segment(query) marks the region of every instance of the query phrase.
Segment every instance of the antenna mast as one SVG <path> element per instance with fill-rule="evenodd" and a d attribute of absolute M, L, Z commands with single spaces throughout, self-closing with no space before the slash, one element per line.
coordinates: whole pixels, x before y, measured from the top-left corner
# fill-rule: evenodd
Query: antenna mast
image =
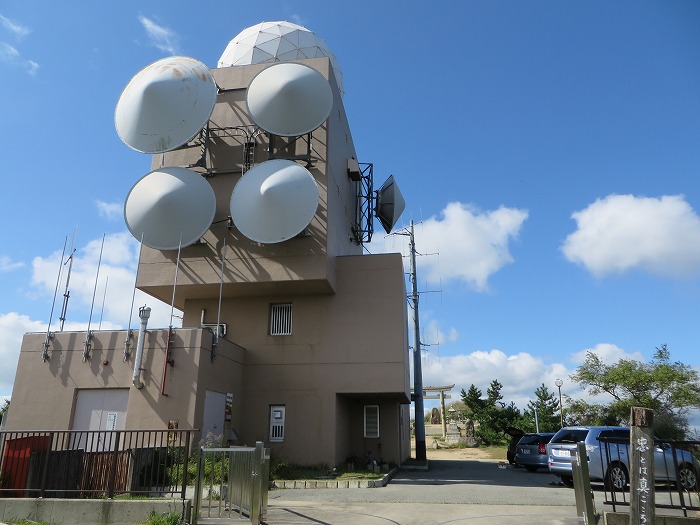
<path fill-rule="evenodd" d="M 68 237 L 66 236 L 60 263 L 59 268 L 52 306 L 48 324 L 47 329 L 46 337 L 43 346 L 43 352 L 42 356 L 43 362 L 47 362 L 49 358 L 48 350 L 49 342 L 51 338 L 51 334 L 50 330 L 56 298 L 62 272 L 62 268 L 64 264 L 64 260 Z"/>
<path fill-rule="evenodd" d="M 90 329 L 96 293 L 97 286 L 99 277 L 99 273 L 100 269 L 105 237 L 105 233 L 103 236 L 100 253 L 98 261 L 97 271 L 96 275 L 92 301 L 86 336 L 84 351 L 83 356 L 83 362 L 86 362 L 90 355 L 92 333 Z"/>
<path fill-rule="evenodd" d="M 71 249 L 71 254 L 66 262 L 70 261 L 67 275 L 66 282 L 65 291 L 63 297 L 63 304 L 61 314 L 59 318 L 60 320 L 60 324 L 59 331 L 63 331 L 64 324 L 66 319 L 66 315 L 69 297 L 70 297 L 69 285 L 73 262 L 75 250 L 75 243 L 77 231 L 77 226 L 74 231 Z"/>
<path fill-rule="evenodd" d="M 414 382 L 415 424 L 416 460 L 423 461 L 427 460 L 426 449 L 423 394 L 421 349 L 419 319 L 419 312 L 418 307 L 419 297 L 417 289 L 416 266 L 416 252 L 414 234 L 414 224 L 411 219 L 410 226 L 410 275 L 412 288 L 411 297 L 413 308 L 414 342 Z"/>

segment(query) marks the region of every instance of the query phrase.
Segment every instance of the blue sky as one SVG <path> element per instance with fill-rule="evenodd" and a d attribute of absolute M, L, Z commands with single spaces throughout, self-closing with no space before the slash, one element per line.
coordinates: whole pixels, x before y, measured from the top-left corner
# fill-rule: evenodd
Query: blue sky
<path fill-rule="evenodd" d="M 123 328 L 128 325 L 138 245 L 125 228 L 121 209 L 130 187 L 151 168 L 149 159 L 123 146 L 114 129 L 114 107 L 129 78 L 151 62 L 173 54 L 191 56 L 214 68 L 227 43 L 245 28 L 263 21 L 290 20 L 321 35 L 335 53 L 344 75 L 345 104 L 360 162 L 374 162 L 377 184 L 393 173 L 408 204 L 399 226 L 415 220 L 419 259 L 424 385 L 456 384 L 453 399 L 473 382 L 484 391 L 493 378 L 503 383 L 505 399 L 523 408 L 541 382 L 555 391 L 554 380 L 562 377 L 564 394 L 581 395 L 568 377 L 590 349 L 612 362 L 622 356 L 648 360 L 657 346 L 667 343 L 673 358 L 700 369 L 697 345 L 700 334 L 700 183 L 700 4 L 696 0 L 583 2 L 541 1 L 384 2 L 270 1 L 262 3 L 212 1 L 196 5 L 180 1 L 47 3 L 34 0 L 7 0 L 0 5 L 0 138 L 3 165 L 0 222 L 4 242 L 0 250 L 0 395 L 10 396 L 22 333 L 47 330 L 63 242 L 77 234 L 66 329 L 85 329 L 89 319 L 102 235 L 105 241 L 91 328 Z M 384 236 L 379 225 L 369 251 L 402 250 L 403 237 Z M 153 323 L 168 325 L 170 309 L 138 295 L 135 303 L 154 307 Z M 60 300 L 53 313 L 54 324 L 60 311 Z"/>

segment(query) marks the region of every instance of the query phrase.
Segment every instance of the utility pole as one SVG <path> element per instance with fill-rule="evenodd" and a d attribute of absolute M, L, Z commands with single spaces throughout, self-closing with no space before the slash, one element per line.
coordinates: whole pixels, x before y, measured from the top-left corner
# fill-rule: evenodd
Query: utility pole
<path fill-rule="evenodd" d="M 416 460 L 423 461 L 427 460 L 426 449 L 423 392 L 421 351 L 418 302 L 419 298 L 417 289 L 416 268 L 416 252 L 414 236 L 414 224 L 412 220 L 410 223 L 410 276 L 412 288 L 411 296 L 413 309 L 414 341 L 413 355 L 414 359 L 414 395 L 415 429 Z"/>

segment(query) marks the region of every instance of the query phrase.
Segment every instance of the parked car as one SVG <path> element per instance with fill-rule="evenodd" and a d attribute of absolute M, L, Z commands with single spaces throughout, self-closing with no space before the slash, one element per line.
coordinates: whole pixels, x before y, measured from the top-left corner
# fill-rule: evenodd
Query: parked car
<path fill-rule="evenodd" d="M 553 433 L 526 433 L 519 440 L 516 447 L 515 462 L 516 466 L 524 466 L 529 472 L 534 472 L 539 468 L 548 469 L 548 456 L 546 446 L 555 434 Z"/>
<path fill-rule="evenodd" d="M 590 479 L 604 482 L 610 490 L 623 490 L 629 483 L 629 452 L 630 429 L 626 427 L 594 426 L 564 427 L 555 434 L 547 445 L 549 471 L 561 478 L 563 483 L 568 486 L 573 486 L 572 467 L 573 451 L 579 442 L 585 443 L 589 464 Z M 685 490 L 697 490 L 697 475 L 700 470 L 700 464 L 690 452 L 676 448 L 676 465 L 671 447 L 667 445 L 661 445 L 657 442 L 654 449 L 654 476 L 657 481 L 677 481 Z M 599 438 L 613 438 L 621 441 L 621 443 L 609 443 L 606 454 L 606 445 Z"/>

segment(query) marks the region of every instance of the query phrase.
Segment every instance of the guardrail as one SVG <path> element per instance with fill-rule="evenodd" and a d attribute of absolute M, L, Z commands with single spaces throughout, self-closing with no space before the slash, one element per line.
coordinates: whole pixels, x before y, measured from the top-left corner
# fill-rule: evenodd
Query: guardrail
<path fill-rule="evenodd" d="M 654 474 L 653 479 L 655 500 L 653 505 L 657 508 L 682 510 L 685 517 L 689 511 L 700 511 L 700 487 L 697 456 L 700 452 L 700 441 L 656 440 L 654 444 Z M 629 440 L 618 438 L 600 438 L 602 451 L 600 455 L 601 469 L 606 475 L 604 486 L 604 504 L 611 504 L 614 512 L 617 506 L 630 506 L 630 491 L 646 491 L 648 487 L 630 487 L 630 469 L 646 468 L 632 463 Z"/>
<path fill-rule="evenodd" d="M 19 497 L 112 498 L 122 494 L 179 497 L 184 500 L 188 477 L 188 465 L 191 459 L 190 448 L 193 430 L 163 430 L 55 431 L 0 431 L 0 497 Z"/>

